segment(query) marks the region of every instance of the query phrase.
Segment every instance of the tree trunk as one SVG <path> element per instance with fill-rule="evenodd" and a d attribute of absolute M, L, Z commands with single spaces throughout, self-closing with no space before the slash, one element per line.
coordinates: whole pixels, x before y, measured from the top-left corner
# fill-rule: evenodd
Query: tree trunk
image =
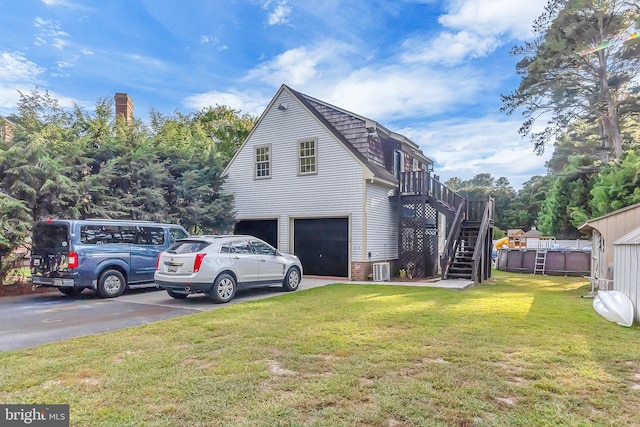
<path fill-rule="evenodd" d="M 599 104 L 600 124 L 599 128 L 600 132 L 600 136 L 604 143 L 604 147 L 607 152 L 607 157 L 609 157 L 613 148 L 614 160 L 620 160 L 622 156 L 622 138 L 618 118 L 616 101 L 612 92 L 608 84 L 607 64 L 606 60 L 607 50 L 603 48 L 598 54 L 599 62 L 598 73 L 598 77 L 600 84 L 600 88 L 598 96 Z"/>

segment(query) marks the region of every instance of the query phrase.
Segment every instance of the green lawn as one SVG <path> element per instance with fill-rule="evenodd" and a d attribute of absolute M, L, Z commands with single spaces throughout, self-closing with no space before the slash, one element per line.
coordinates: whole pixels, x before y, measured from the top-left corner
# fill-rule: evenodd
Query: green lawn
<path fill-rule="evenodd" d="M 491 281 L 465 291 L 396 286 L 340 284 L 308 290 L 104 334 L 0 354 L 0 403 L 70 403 L 72 425 L 81 426 L 440 426 L 537 426 L 640 425 L 640 327 L 625 328 L 604 320 L 591 308 L 592 300 L 580 298 L 590 291 L 586 279 L 537 276 L 496 272 Z"/>

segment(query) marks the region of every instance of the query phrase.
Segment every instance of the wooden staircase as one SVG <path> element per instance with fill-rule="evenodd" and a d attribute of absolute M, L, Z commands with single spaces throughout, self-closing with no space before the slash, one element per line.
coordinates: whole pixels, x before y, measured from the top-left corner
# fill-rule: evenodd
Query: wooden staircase
<path fill-rule="evenodd" d="M 480 227 L 480 221 L 463 221 L 458 241 L 455 249 L 454 256 L 447 273 L 447 278 L 473 279 L 473 257 Z"/>
<path fill-rule="evenodd" d="M 437 240 L 437 233 L 434 228 L 437 224 L 434 211 L 443 214 L 447 219 L 448 231 L 446 245 L 440 257 L 440 270 L 443 279 L 467 279 L 478 283 L 491 276 L 491 253 L 493 221 L 495 211 L 494 202 L 491 197 L 481 201 L 470 201 L 456 193 L 431 176 L 427 171 L 402 172 L 399 182 L 399 190 L 396 196 L 400 202 L 399 217 L 399 260 L 401 264 L 415 264 L 414 260 L 425 265 L 425 270 L 430 270 L 432 266 L 437 268 L 437 261 L 431 264 L 429 256 L 418 252 L 428 250 L 432 251 L 430 256 L 438 256 L 438 247 L 433 254 L 433 242 Z M 412 242 L 418 242 L 416 251 L 406 254 L 403 250 L 403 241 L 406 232 Z M 432 211 L 424 209 L 427 204 Z"/>
<path fill-rule="evenodd" d="M 464 279 L 471 280 L 475 283 L 482 282 L 491 276 L 491 262 L 494 209 L 494 200 L 489 196 L 486 201 L 466 201 L 459 208 L 451 224 L 447 239 L 447 244 L 441 257 L 441 270 L 443 279 Z"/>

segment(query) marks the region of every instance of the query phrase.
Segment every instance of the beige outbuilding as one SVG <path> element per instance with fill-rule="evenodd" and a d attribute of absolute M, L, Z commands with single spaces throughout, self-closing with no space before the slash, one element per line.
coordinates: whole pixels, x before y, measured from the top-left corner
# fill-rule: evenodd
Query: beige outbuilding
<path fill-rule="evenodd" d="M 600 289 L 612 289 L 614 278 L 614 247 L 613 243 L 630 232 L 640 227 L 640 203 L 617 210 L 603 216 L 589 220 L 589 221 L 577 228 L 582 232 L 591 236 L 592 243 L 591 258 L 591 274 L 590 276 L 595 288 Z"/>

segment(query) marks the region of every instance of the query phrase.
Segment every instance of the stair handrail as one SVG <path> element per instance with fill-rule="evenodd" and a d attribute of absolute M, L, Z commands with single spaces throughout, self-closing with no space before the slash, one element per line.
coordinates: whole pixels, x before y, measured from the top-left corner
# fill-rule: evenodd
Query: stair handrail
<path fill-rule="evenodd" d="M 442 275 L 442 278 L 445 279 L 454 257 L 456 244 L 459 238 L 462 222 L 463 222 L 466 209 L 465 210 L 466 199 L 461 198 L 454 218 L 447 237 L 446 244 L 440 259 L 440 263 Z"/>
<path fill-rule="evenodd" d="M 476 241 L 472 257 L 472 279 L 474 283 L 478 283 L 478 265 L 481 259 L 481 255 L 485 252 L 483 249 L 486 243 L 487 233 L 490 221 L 493 219 L 493 205 L 494 201 L 492 197 L 489 196 L 485 207 L 478 234 L 478 238 Z"/>
<path fill-rule="evenodd" d="M 429 171 L 422 170 L 414 171 L 401 172 L 399 180 L 399 190 L 400 194 L 422 194 L 430 196 L 446 205 L 453 210 L 456 210 L 459 206 L 463 202 L 467 199 L 446 186 L 437 179 L 431 175 Z"/>

